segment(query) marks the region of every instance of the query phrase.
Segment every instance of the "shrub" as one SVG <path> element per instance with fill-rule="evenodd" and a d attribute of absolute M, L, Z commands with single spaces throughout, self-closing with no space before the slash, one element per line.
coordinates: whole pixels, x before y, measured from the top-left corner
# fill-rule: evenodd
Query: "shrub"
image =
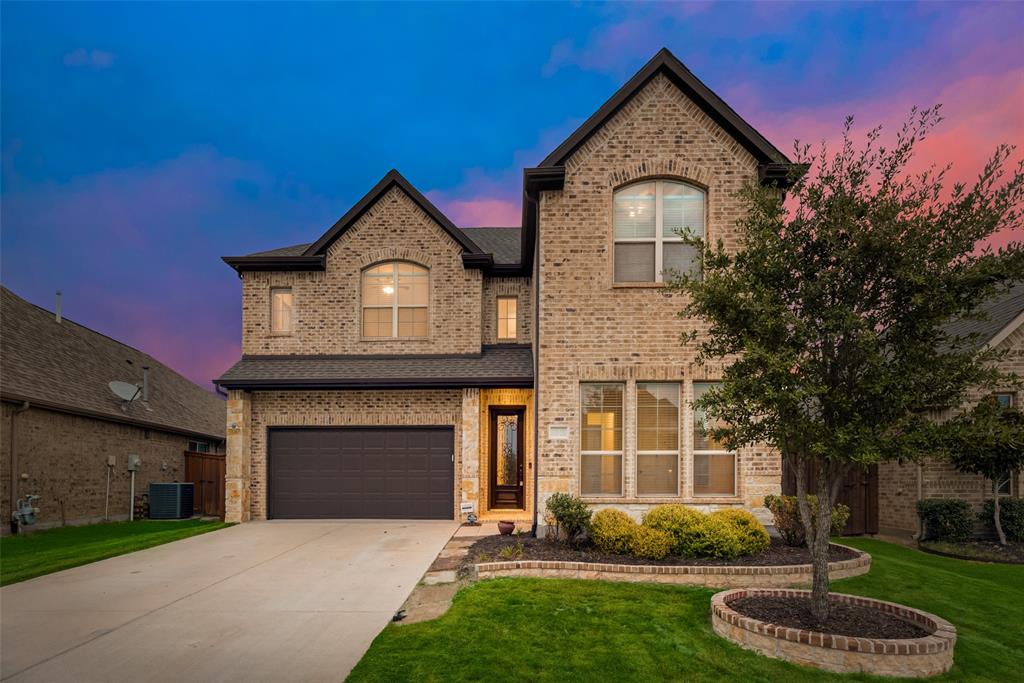
<path fill-rule="evenodd" d="M 1000 497 L 1000 522 L 1007 539 L 1013 541 L 1024 541 L 1024 499 Z M 983 509 L 979 516 L 990 532 L 995 533 L 994 518 L 994 502 L 990 499 L 985 501 Z"/>
<path fill-rule="evenodd" d="M 636 522 L 626 513 L 620 510 L 612 509 L 603 509 L 594 514 L 590 524 L 590 535 L 596 547 L 603 552 L 621 554 L 629 552 L 632 540 L 638 526 Z"/>
<path fill-rule="evenodd" d="M 672 537 L 672 554 L 685 554 L 682 549 L 686 546 L 695 529 L 703 522 L 705 515 L 696 509 L 677 504 L 667 504 L 654 507 L 643 517 L 643 526 L 661 531 Z"/>
<path fill-rule="evenodd" d="M 735 524 L 725 516 L 707 515 L 701 522 L 690 530 L 684 540 L 680 553 L 688 556 L 733 559 L 743 554 L 743 535 Z"/>
<path fill-rule="evenodd" d="M 765 528 L 751 512 L 741 509 L 726 509 L 711 513 L 708 517 L 715 517 L 724 519 L 734 526 L 742 547 L 741 556 L 763 552 L 769 548 L 771 542 L 769 534 Z"/>
<path fill-rule="evenodd" d="M 919 516 L 923 529 L 922 540 L 927 539 L 957 541 L 967 540 L 972 534 L 973 526 L 970 508 L 967 502 L 961 499 L 924 499 L 918 501 L 917 506 Z"/>
<path fill-rule="evenodd" d="M 630 540 L 629 549 L 634 556 L 647 559 L 660 560 L 669 555 L 673 545 L 673 539 L 668 533 L 649 526 L 636 526 Z"/>
<path fill-rule="evenodd" d="M 555 519 L 556 525 L 556 535 L 560 536 L 564 534 L 565 539 L 571 543 L 588 527 L 592 512 L 583 500 L 578 497 L 565 493 L 555 493 L 548 500 L 546 504 L 547 509 Z"/>
<path fill-rule="evenodd" d="M 783 496 L 770 495 L 765 497 L 764 504 L 772 513 L 775 527 L 786 544 L 792 546 L 805 546 L 805 530 L 800 518 L 797 496 Z M 831 533 L 836 536 L 841 532 L 849 517 L 850 513 L 849 507 L 840 503 L 833 505 L 831 525 Z M 816 495 L 808 494 L 807 499 L 812 515 L 817 512 L 817 499 Z"/>

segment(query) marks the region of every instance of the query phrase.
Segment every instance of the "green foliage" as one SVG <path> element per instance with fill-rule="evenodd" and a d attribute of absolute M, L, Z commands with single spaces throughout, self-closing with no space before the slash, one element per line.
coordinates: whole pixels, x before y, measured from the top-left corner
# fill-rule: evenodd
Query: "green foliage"
<path fill-rule="evenodd" d="M 556 521 L 556 535 L 563 536 L 570 543 L 574 542 L 580 534 L 586 530 L 591 518 L 592 512 L 585 502 L 580 498 L 566 493 L 559 492 L 552 495 L 548 500 L 546 505 L 547 509 Z"/>
<path fill-rule="evenodd" d="M 654 507 L 646 513 L 643 519 L 643 526 L 657 529 L 666 533 L 672 538 L 672 554 L 680 555 L 684 554 L 683 549 L 696 531 L 697 527 L 703 522 L 705 515 L 701 512 L 693 508 L 678 504 L 667 504 Z"/>
<path fill-rule="evenodd" d="M 634 556 L 647 559 L 660 560 L 668 556 L 672 550 L 673 540 L 671 536 L 665 532 L 651 527 L 639 525 L 635 528 L 630 539 L 629 550 Z"/>
<path fill-rule="evenodd" d="M 685 556 L 733 559 L 745 554 L 745 547 L 746 536 L 735 523 L 728 518 L 712 514 L 707 516 L 686 535 L 680 548 L 681 554 Z"/>
<path fill-rule="evenodd" d="M 923 527 L 923 538 L 927 539 L 957 541 L 967 540 L 973 533 L 973 522 L 969 504 L 961 499 L 923 499 L 918 501 L 917 506 L 918 513 Z"/>
<path fill-rule="evenodd" d="M 720 518 L 725 520 L 733 527 L 741 545 L 741 555 L 755 554 L 766 551 L 770 545 L 770 536 L 764 527 L 750 511 L 742 509 L 726 509 L 713 512 L 707 517 L 712 518 Z"/>
<path fill-rule="evenodd" d="M 1024 541 L 1024 499 L 1003 497 L 1000 500 L 1000 517 L 1002 526 L 1008 540 L 1015 541 Z M 994 531 L 994 502 L 990 499 L 985 501 L 980 518 L 990 531 Z"/>
<path fill-rule="evenodd" d="M 798 547 L 806 545 L 805 530 L 801 520 L 796 496 L 769 495 L 764 498 L 765 507 L 772 513 L 775 527 L 787 545 Z M 841 532 L 849 517 L 850 511 L 849 507 L 843 504 L 834 504 L 832 512 L 831 535 L 837 535 Z M 807 500 L 813 516 L 817 511 L 818 497 L 808 493 Z"/>
<path fill-rule="evenodd" d="M 590 535 L 596 547 L 603 552 L 619 554 L 624 554 L 629 552 L 632 540 L 638 525 L 626 512 L 609 508 L 601 510 L 594 514 L 590 524 Z"/>

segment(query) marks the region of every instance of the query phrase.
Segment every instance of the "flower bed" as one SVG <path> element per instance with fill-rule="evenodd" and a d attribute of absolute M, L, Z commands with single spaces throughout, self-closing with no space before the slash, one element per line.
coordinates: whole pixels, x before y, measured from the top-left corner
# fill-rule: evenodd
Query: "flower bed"
<path fill-rule="evenodd" d="M 957 631 L 950 623 L 932 614 L 893 603 L 850 595 L 831 593 L 832 603 L 858 609 L 871 608 L 920 629 L 920 636 L 907 638 L 886 638 L 831 634 L 773 623 L 786 620 L 786 616 L 768 621 L 744 615 L 732 607 L 757 598 L 778 598 L 807 599 L 811 593 L 803 590 L 755 589 L 731 590 L 716 594 L 712 599 L 712 625 L 717 634 L 741 646 L 767 656 L 821 669 L 843 673 L 862 672 L 878 675 L 902 677 L 926 677 L 945 672 L 952 666 Z M 880 627 L 861 624 L 853 628 L 862 628 L 867 632 Z"/>

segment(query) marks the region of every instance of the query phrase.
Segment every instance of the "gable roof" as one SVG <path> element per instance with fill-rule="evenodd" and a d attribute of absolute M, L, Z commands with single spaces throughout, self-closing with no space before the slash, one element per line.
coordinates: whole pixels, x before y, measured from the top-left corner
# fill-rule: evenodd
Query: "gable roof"
<path fill-rule="evenodd" d="M 32 304 L 3 287 L 0 305 L 0 392 L 4 400 L 25 401 L 49 409 L 194 436 L 224 440 L 227 409 L 223 401 L 145 353 L 65 318 L 58 323 L 55 314 Z M 149 367 L 149 393 L 148 410 L 140 398 L 130 404 L 127 412 L 121 410 L 121 402 L 109 389 L 108 382 L 118 380 L 141 385 L 144 365 Z"/>
<path fill-rule="evenodd" d="M 666 48 L 662 49 L 573 133 L 540 163 L 539 167 L 554 167 L 562 165 L 595 133 L 658 74 L 663 74 L 703 111 L 739 142 L 762 164 L 789 164 L 789 159 L 741 117 L 716 94 L 701 81 Z"/>
<path fill-rule="evenodd" d="M 980 319 L 960 319 L 945 326 L 944 331 L 951 335 L 962 337 L 976 335 L 976 344 L 979 349 L 986 346 L 995 347 L 1024 323 L 1024 281 L 1015 284 L 1006 292 L 989 300 L 978 309 Z"/>

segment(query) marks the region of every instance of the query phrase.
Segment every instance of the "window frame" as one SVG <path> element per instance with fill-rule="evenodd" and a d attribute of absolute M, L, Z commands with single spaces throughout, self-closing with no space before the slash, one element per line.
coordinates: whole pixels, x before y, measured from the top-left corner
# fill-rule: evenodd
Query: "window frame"
<path fill-rule="evenodd" d="M 586 499 L 613 498 L 623 498 L 626 494 L 625 463 L 626 441 L 626 430 L 625 425 L 626 417 L 627 387 L 625 382 L 616 381 L 579 382 L 579 407 L 578 476 L 580 496 Z M 618 386 L 620 393 L 620 411 L 623 424 L 618 426 L 621 434 L 619 450 L 583 450 L 583 424 L 585 412 L 583 398 L 584 386 L 605 386 Z M 586 455 L 607 456 L 617 456 L 619 467 L 619 480 L 620 484 L 618 493 L 593 492 L 589 493 L 584 491 L 583 460 Z"/>
<path fill-rule="evenodd" d="M 293 287 L 289 285 L 271 285 L 269 289 L 270 319 L 269 324 L 269 331 L 271 335 L 282 336 L 286 336 L 294 334 L 295 330 L 295 296 Z M 275 294 L 286 292 L 291 296 L 290 306 L 289 327 L 286 329 L 275 329 Z"/>
<path fill-rule="evenodd" d="M 430 268 L 421 264 L 400 259 L 374 263 L 363 268 L 360 272 L 359 284 L 360 304 L 359 324 L 360 338 L 365 341 L 423 340 L 430 338 L 431 325 L 430 302 L 431 298 L 430 287 Z M 366 279 L 370 271 L 381 266 L 389 266 L 393 269 L 391 274 L 394 293 L 394 301 L 390 304 L 366 304 L 364 291 Z M 423 274 L 405 274 L 406 277 L 422 277 L 426 279 L 427 287 L 427 303 L 423 305 L 403 305 L 399 303 L 399 285 L 400 275 L 399 264 L 405 264 L 422 270 Z M 399 309 L 426 309 L 426 335 L 403 336 L 399 335 Z M 365 313 L 367 309 L 392 309 L 391 330 L 391 336 L 369 336 L 365 334 Z"/>
<path fill-rule="evenodd" d="M 691 399 L 689 407 L 691 431 L 690 437 L 691 443 L 690 463 L 691 469 L 691 494 L 693 498 L 735 498 L 739 496 L 740 473 L 739 472 L 737 452 L 733 450 L 723 449 L 697 449 L 695 441 L 697 420 L 696 411 L 694 404 L 696 400 L 695 391 L 696 386 L 707 384 L 713 385 L 721 384 L 721 381 L 707 380 L 691 381 Z M 714 492 L 710 493 L 698 493 L 696 489 L 696 461 L 698 455 L 732 455 L 733 488 L 731 493 Z"/>
<path fill-rule="evenodd" d="M 519 297 L 516 295 L 501 295 L 496 298 L 496 340 L 506 342 L 515 341 L 519 338 L 518 331 L 518 303 Z M 513 302 L 513 312 L 511 317 L 502 318 L 501 313 L 501 302 Z M 507 321 L 511 320 L 515 332 L 510 336 L 502 336 L 501 332 L 503 320 Z"/>
<path fill-rule="evenodd" d="M 635 382 L 636 387 L 634 405 L 635 424 L 634 433 L 634 477 L 637 498 L 654 498 L 677 497 L 681 496 L 681 456 L 683 448 L 682 429 L 683 425 L 682 416 L 682 407 L 683 403 L 682 386 L 681 382 L 659 381 L 643 381 L 639 380 Z M 640 450 L 640 408 L 639 393 L 641 385 L 663 385 L 676 386 L 676 436 L 677 446 L 675 450 Z M 672 455 L 676 455 L 675 480 L 675 487 L 674 492 L 640 493 L 640 456 L 645 455 Z"/>
<path fill-rule="evenodd" d="M 698 191 L 703 195 L 703 239 L 707 240 L 708 193 L 705 187 L 675 178 L 647 178 L 628 183 L 615 189 L 612 194 L 612 283 L 617 286 L 663 285 L 665 281 L 663 274 L 664 266 L 664 244 L 684 244 L 683 238 L 675 234 L 669 237 L 663 236 L 664 228 L 664 183 L 670 183 L 685 186 Z M 655 225 L 653 237 L 621 237 L 616 236 L 615 215 L 615 198 L 618 193 L 634 186 L 651 182 L 655 183 Z M 654 280 L 617 280 L 615 274 L 616 245 L 621 244 L 654 244 Z"/>
<path fill-rule="evenodd" d="M 1002 497 L 1014 497 L 1014 482 L 1017 474 L 1015 470 L 1009 470 L 1003 480 L 994 482 L 994 487 L 995 495 Z M 1015 392 L 1005 391 L 992 392 L 992 396 L 1002 405 L 1001 397 L 1007 397 L 1008 400 L 1004 408 L 1012 408 L 1016 406 L 1016 396 Z M 1006 484 L 1006 490 L 1002 492 L 1000 484 Z"/>
<path fill-rule="evenodd" d="M 209 441 L 195 440 L 188 440 L 187 445 L 187 449 L 189 452 L 200 453 L 213 453 L 212 446 Z"/>

